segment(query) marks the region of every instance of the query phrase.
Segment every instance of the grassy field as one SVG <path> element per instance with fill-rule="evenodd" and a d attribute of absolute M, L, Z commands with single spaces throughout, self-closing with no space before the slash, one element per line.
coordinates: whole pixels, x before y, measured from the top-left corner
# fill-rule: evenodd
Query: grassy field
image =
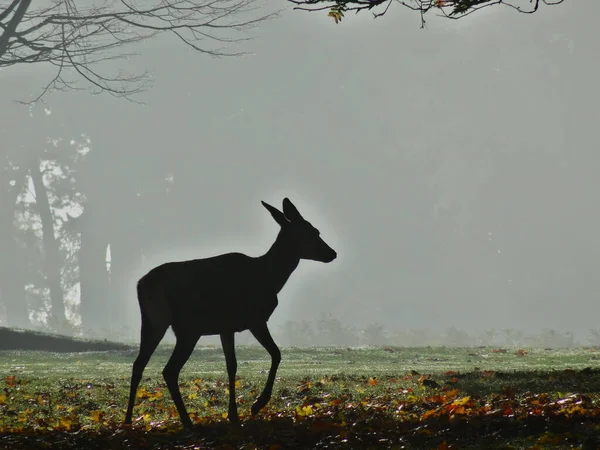
<path fill-rule="evenodd" d="M 423 348 L 339 348 L 285 349 L 271 403 L 254 418 L 249 415 L 250 406 L 263 387 L 271 360 L 263 349 L 256 347 L 238 347 L 238 405 L 243 426 L 235 427 L 226 422 L 227 388 L 224 357 L 219 347 L 198 347 L 183 370 L 180 379 L 182 393 L 191 416 L 197 426 L 193 432 L 183 432 L 173 405 L 160 373 L 170 354 L 169 348 L 158 349 L 148 366 L 138 394 L 133 427 L 122 426 L 131 366 L 138 350 L 79 353 L 0 351 L 0 368 L 5 377 L 0 395 L 0 447 L 13 449 L 54 448 L 264 448 L 272 450 L 290 448 L 600 448 L 600 352 L 596 349 L 559 349 Z"/>

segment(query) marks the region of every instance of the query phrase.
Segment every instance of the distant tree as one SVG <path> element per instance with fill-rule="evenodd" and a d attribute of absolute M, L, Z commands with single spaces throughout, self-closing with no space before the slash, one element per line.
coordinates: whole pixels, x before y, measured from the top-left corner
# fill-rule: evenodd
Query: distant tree
<path fill-rule="evenodd" d="M 471 336 L 464 330 L 461 330 L 453 326 L 447 328 L 444 338 L 446 345 L 452 346 L 467 347 L 475 345 L 475 339 Z"/>
<path fill-rule="evenodd" d="M 322 314 L 320 318 L 316 320 L 315 325 L 316 337 L 317 345 L 332 346 L 357 346 L 359 342 L 357 331 L 353 327 L 345 325 L 339 318 L 330 314 Z"/>
<path fill-rule="evenodd" d="M 370 323 L 362 332 L 362 337 L 366 345 L 372 345 L 374 346 L 387 344 L 389 341 L 385 327 L 381 324 L 377 323 Z"/>
<path fill-rule="evenodd" d="M 215 56 L 236 55 L 241 54 L 210 46 L 209 42 L 218 45 L 235 43 L 245 39 L 228 36 L 227 31 L 243 31 L 274 15 L 270 14 L 254 17 L 248 14 L 256 9 L 254 0 L 150 0 L 138 1 L 130 0 L 88 0 L 83 2 L 72 0 L 6 0 L 0 2 L 0 70 L 19 64 L 50 64 L 56 67 L 55 76 L 49 81 L 36 100 L 52 89 L 61 90 L 77 88 L 76 79 L 83 80 L 97 92 L 106 92 L 118 97 L 129 97 L 149 87 L 147 73 L 136 74 L 128 73 L 107 74 L 98 71 L 97 66 L 103 62 L 131 57 L 131 46 L 162 34 L 172 34 L 186 46 L 196 52 Z M 68 79 L 68 75 L 75 75 L 75 79 Z"/>
<path fill-rule="evenodd" d="M 3 169 L 9 185 L 0 184 L 0 196 L 4 197 L 14 184 L 15 189 L 10 202 L 0 204 L 0 215 L 5 215 L 11 220 L 0 229 L 0 243 L 7 253 L 1 253 L 1 268 L 10 271 L 11 264 L 18 266 L 19 276 L 14 279 L 0 277 L 0 292 L 6 292 L 1 301 L 7 311 L 5 320 L 12 325 L 27 326 L 30 312 L 36 322 L 44 323 L 55 331 L 70 331 L 67 309 L 66 299 L 78 282 L 77 249 L 79 245 L 77 236 L 67 225 L 70 221 L 68 211 L 75 215 L 80 210 L 84 198 L 77 185 L 77 169 L 86 153 L 88 141 L 85 136 L 57 137 L 70 134 L 70 130 L 57 125 L 47 108 L 29 107 L 28 125 L 28 137 L 12 136 L 10 130 L 2 129 L 2 136 L 7 138 L 6 162 Z M 14 139 L 20 139 L 21 146 L 14 145 Z"/>
<path fill-rule="evenodd" d="M 600 346 L 600 329 L 590 329 L 590 334 L 588 338 L 588 342 L 593 346 Z"/>
<path fill-rule="evenodd" d="M 496 339 L 498 335 L 497 331 L 493 329 L 490 329 L 479 332 L 477 337 L 478 343 L 478 345 L 490 346 L 495 344 Z"/>
<path fill-rule="evenodd" d="M 561 3 L 565 0 L 515 0 L 511 2 L 503 0 L 288 0 L 297 5 L 295 9 L 314 11 L 330 10 L 328 14 L 337 24 L 341 21 L 347 11 L 358 13 L 365 10 L 373 11 L 374 17 L 379 17 L 384 15 L 393 3 L 401 5 L 419 13 L 421 18 L 421 27 L 425 26 L 425 15 L 431 11 L 436 11 L 439 15 L 451 19 L 459 19 L 490 6 L 499 5 L 505 6 L 513 9 L 520 13 L 532 14 L 538 11 L 540 4 L 547 5 L 556 5 Z"/>

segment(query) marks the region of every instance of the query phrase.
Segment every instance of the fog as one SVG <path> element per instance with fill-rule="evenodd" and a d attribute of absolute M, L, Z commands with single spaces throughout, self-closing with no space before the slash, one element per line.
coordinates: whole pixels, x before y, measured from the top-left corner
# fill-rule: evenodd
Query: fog
<path fill-rule="evenodd" d="M 600 327 L 598 260 L 600 253 L 600 211 L 597 205 L 600 163 L 598 130 L 600 97 L 595 18 L 600 15 L 600 3 L 591 0 L 544 8 L 534 15 L 517 14 L 509 8 L 491 8 L 455 22 L 431 16 L 422 31 L 419 15 L 399 6 L 375 21 L 369 13 L 348 16 L 338 26 L 325 14 L 287 10 L 250 33 L 253 39 L 235 47 L 253 53 L 243 57 L 217 58 L 195 54 L 171 38 L 150 40 L 136 48 L 140 55 L 127 61 L 128 69 L 152 70 L 154 86 L 133 102 L 87 91 L 54 92 L 30 109 L 14 101 L 34 98 L 52 75 L 51 68 L 18 66 L 0 71 L 1 231 L 6 250 L 0 254 L 0 325 L 52 330 L 63 333 L 137 342 L 141 317 L 134 291 L 137 279 L 157 264 L 238 250 L 255 257 L 267 251 L 279 229 L 260 201 L 279 207 L 287 195 L 339 255 L 330 265 L 304 260 L 279 295 L 279 306 L 268 323 L 282 345 L 308 345 L 318 332 L 324 344 L 359 345 L 363 343 L 421 345 L 440 343 L 492 344 L 480 338 L 486 330 L 505 330 L 502 338 L 547 333 L 588 346 Z M 66 312 L 51 320 L 62 294 Z M 53 222 L 55 244 L 42 230 Z M 41 168 L 45 190 L 31 176 Z M 14 185 L 20 189 L 16 199 L 8 193 Z"/>

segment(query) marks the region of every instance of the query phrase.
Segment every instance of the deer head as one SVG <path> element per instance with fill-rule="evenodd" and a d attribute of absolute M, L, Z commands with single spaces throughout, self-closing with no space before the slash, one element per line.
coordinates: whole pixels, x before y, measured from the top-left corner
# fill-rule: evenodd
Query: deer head
<path fill-rule="evenodd" d="M 289 249 L 294 252 L 300 259 L 311 260 L 327 263 L 331 262 L 337 257 L 337 253 L 328 245 L 326 244 L 320 236 L 320 232 L 311 223 L 304 219 L 297 209 L 287 197 L 283 201 L 283 212 L 268 204 L 263 201 L 261 203 L 271 214 L 274 219 L 281 227 L 282 239 L 284 239 Z"/>

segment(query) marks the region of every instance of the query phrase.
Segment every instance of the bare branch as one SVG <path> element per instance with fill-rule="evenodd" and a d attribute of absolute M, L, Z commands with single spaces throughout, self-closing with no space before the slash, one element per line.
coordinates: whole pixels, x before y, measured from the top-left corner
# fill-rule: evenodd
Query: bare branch
<path fill-rule="evenodd" d="M 375 10 L 382 8 L 379 12 L 373 12 L 374 17 L 384 16 L 393 2 L 419 13 L 421 18 L 421 26 L 425 27 L 425 15 L 432 10 L 438 11 L 441 16 L 452 19 L 459 19 L 490 6 L 499 5 L 510 7 L 520 13 L 533 14 L 539 9 L 540 4 L 553 5 L 561 4 L 565 0 L 516 0 L 512 2 L 505 0 L 287 0 L 296 5 L 294 9 L 309 11 L 329 10 L 329 16 L 333 17 L 336 23 L 340 22 L 345 12 L 352 11 L 356 13 L 365 10 Z"/>
<path fill-rule="evenodd" d="M 0 69 L 20 64 L 51 64 L 56 67 L 55 77 L 43 88 L 36 101 L 51 90 L 77 89 L 77 81 L 64 79 L 64 75 L 71 74 L 78 80 L 92 87 L 94 93 L 105 92 L 115 96 L 128 98 L 147 89 L 150 85 L 148 73 L 132 74 L 122 72 L 115 75 L 103 74 L 93 67 L 107 61 L 128 58 L 134 55 L 129 49 L 134 45 L 164 33 L 172 33 L 184 45 L 199 53 L 215 56 L 231 56 L 244 54 L 242 52 L 228 51 L 214 45 L 235 44 L 251 38 L 231 34 L 247 31 L 263 21 L 276 16 L 278 12 L 256 14 L 258 0 L 89 0 L 85 7 L 73 0 L 12 0 L 0 6 Z"/>

